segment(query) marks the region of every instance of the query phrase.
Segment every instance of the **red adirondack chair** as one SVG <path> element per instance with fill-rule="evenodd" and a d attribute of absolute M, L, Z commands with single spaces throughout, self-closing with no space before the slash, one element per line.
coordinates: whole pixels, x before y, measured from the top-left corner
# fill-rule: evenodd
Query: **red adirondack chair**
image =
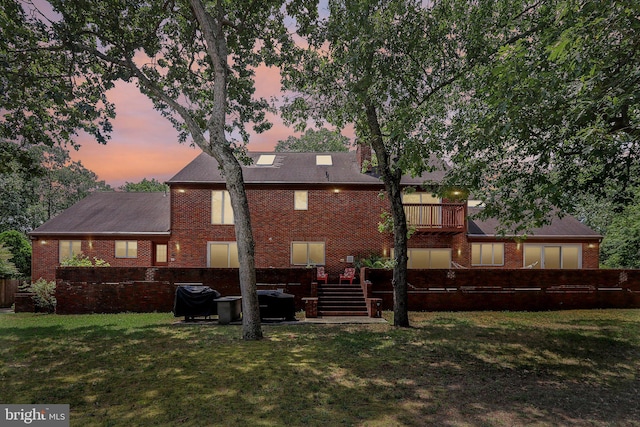
<path fill-rule="evenodd" d="M 339 283 L 341 284 L 343 280 L 348 281 L 351 285 L 355 277 L 355 268 L 345 268 L 345 272 L 339 276 Z"/>
<path fill-rule="evenodd" d="M 328 279 L 328 275 L 329 274 L 325 273 L 324 267 L 317 267 L 317 281 L 319 282 L 324 281 L 325 284 L 327 284 Z"/>

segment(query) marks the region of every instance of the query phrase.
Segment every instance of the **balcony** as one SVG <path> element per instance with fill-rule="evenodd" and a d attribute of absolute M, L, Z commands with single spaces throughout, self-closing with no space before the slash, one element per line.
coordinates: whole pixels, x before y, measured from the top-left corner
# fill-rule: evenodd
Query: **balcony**
<path fill-rule="evenodd" d="M 404 203 L 404 209 L 408 226 L 412 226 L 416 228 L 416 233 L 452 234 L 466 232 L 465 227 L 466 205 L 463 203 L 421 204 L 408 204 Z"/>

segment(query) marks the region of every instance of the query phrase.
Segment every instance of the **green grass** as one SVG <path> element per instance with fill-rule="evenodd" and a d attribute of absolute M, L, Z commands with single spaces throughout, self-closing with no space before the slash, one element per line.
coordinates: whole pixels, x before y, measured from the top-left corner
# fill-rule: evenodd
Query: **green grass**
<path fill-rule="evenodd" d="M 386 325 L 263 325 L 266 338 L 258 342 L 242 342 L 240 326 L 195 325 L 178 327 L 170 314 L 133 314 L 73 316 L 22 314 L 0 314 L 0 403 L 70 403 L 72 426 L 414 426 L 435 425 L 458 426 L 620 426 L 640 426 L 640 310 L 594 310 L 533 313 L 488 312 L 460 313 L 411 313 L 412 328 L 401 329 Z"/>

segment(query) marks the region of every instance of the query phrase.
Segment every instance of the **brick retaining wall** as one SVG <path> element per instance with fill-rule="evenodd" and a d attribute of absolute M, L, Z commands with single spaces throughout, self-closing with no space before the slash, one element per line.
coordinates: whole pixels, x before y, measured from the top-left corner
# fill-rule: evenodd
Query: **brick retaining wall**
<path fill-rule="evenodd" d="M 59 314 L 106 313 L 127 312 L 170 312 L 173 307 L 176 284 L 197 283 L 212 287 L 224 296 L 240 295 L 238 269 L 162 268 L 117 267 L 101 268 L 66 267 L 57 269 L 56 274 L 57 285 L 56 290 L 57 306 L 55 311 Z M 295 296 L 297 310 L 304 308 L 302 297 L 308 296 L 311 291 L 311 283 L 315 278 L 315 269 L 297 268 L 285 268 L 281 269 L 256 269 L 258 289 L 281 289 Z"/>
<path fill-rule="evenodd" d="M 455 270 L 409 270 L 409 309 L 413 311 L 508 310 L 543 310 L 603 308 L 640 308 L 640 270 L 526 270 L 459 269 Z M 241 295 L 237 269 L 172 268 L 168 267 L 150 268 L 131 267 L 91 268 L 66 267 L 57 269 L 57 314 L 68 314 L 111 312 L 168 312 L 172 311 L 176 283 L 201 283 L 219 291 L 224 296 Z M 295 296 L 296 309 L 304 309 L 303 297 L 315 297 L 312 285 L 315 279 L 315 269 L 297 268 L 258 268 L 256 272 L 259 289 L 281 289 Z M 392 271 L 379 269 L 362 269 L 360 276 L 370 283 L 364 286 L 368 298 L 381 298 L 383 310 L 391 310 L 393 306 Z"/>
<path fill-rule="evenodd" d="M 409 270 L 408 275 L 409 310 L 416 311 L 508 310 L 518 311 L 523 310 L 529 311 L 571 309 L 612 308 L 640 308 L 640 270 L 534 270 L 524 269 L 502 270 L 478 269 L 457 269 L 455 270 Z M 367 297 L 383 299 L 383 310 L 391 310 L 393 305 L 392 270 L 362 269 L 361 276 L 371 283 Z"/>

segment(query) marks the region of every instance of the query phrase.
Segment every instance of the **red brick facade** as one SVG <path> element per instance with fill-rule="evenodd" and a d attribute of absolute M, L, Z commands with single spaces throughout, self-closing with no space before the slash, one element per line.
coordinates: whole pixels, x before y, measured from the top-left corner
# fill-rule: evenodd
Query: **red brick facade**
<path fill-rule="evenodd" d="M 381 213 L 386 209 L 385 201 L 380 199 L 377 188 L 247 188 L 253 231 L 256 244 L 256 267 L 292 267 L 292 242 L 322 242 L 325 246 L 325 263 L 328 274 L 336 276 L 350 265 L 347 261 L 347 256 L 366 256 L 372 253 L 389 255 L 392 243 L 391 236 L 379 233 L 377 228 Z M 207 242 L 235 241 L 234 227 L 230 225 L 211 225 L 211 188 L 184 187 L 172 190 L 172 234 L 170 248 L 170 266 L 181 267 L 202 267 L 207 265 Z M 294 194 L 296 190 L 308 191 L 308 210 L 294 210 Z"/>
<path fill-rule="evenodd" d="M 382 234 L 377 230 L 381 212 L 389 209 L 387 201 L 379 196 L 380 187 L 362 186 L 322 187 L 248 186 L 247 193 L 252 214 L 252 223 L 256 248 L 256 266 L 260 268 L 277 267 L 292 267 L 292 242 L 322 242 L 325 247 L 325 267 L 332 280 L 350 264 L 348 256 L 365 257 L 372 254 L 391 257 L 393 241 L 389 234 Z M 89 257 L 102 259 L 115 267 L 144 267 L 153 265 L 153 243 L 168 243 L 168 267 L 208 267 L 208 242 L 234 242 L 235 238 L 233 225 L 214 225 L 211 218 L 212 190 L 224 190 L 223 186 L 182 186 L 171 189 L 171 235 L 169 239 L 134 236 L 99 238 L 68 236 L 59 236 L 34 238 L 32 276 L 34 280 L 41 277 L 52 281 L 55 276 L 55 268 L 58 264 L 60 240 L 81 240 L 81 251 Z M 409 241 L 409 248 L 451 248 L 451 262 L 472 269 L 472 242 L 468 241 L 466 233 L 415 233 Z M 524 267 L 524 245 L 529 244 L 560 244 L 532 238 L 524 243 L 504 239 L 504 261 L 503 265 L 481 267 L 515 269 Z M 581 268 L 599 268 L 599 242 L 593 240 L 565 243 L 581 246 Z M 137 240 L 138 258 L 116 258 L 115 253 L 116 240 Z M 308 210 L 294 210 L 294 194 L 296 190 L 308 191 Z"/>

